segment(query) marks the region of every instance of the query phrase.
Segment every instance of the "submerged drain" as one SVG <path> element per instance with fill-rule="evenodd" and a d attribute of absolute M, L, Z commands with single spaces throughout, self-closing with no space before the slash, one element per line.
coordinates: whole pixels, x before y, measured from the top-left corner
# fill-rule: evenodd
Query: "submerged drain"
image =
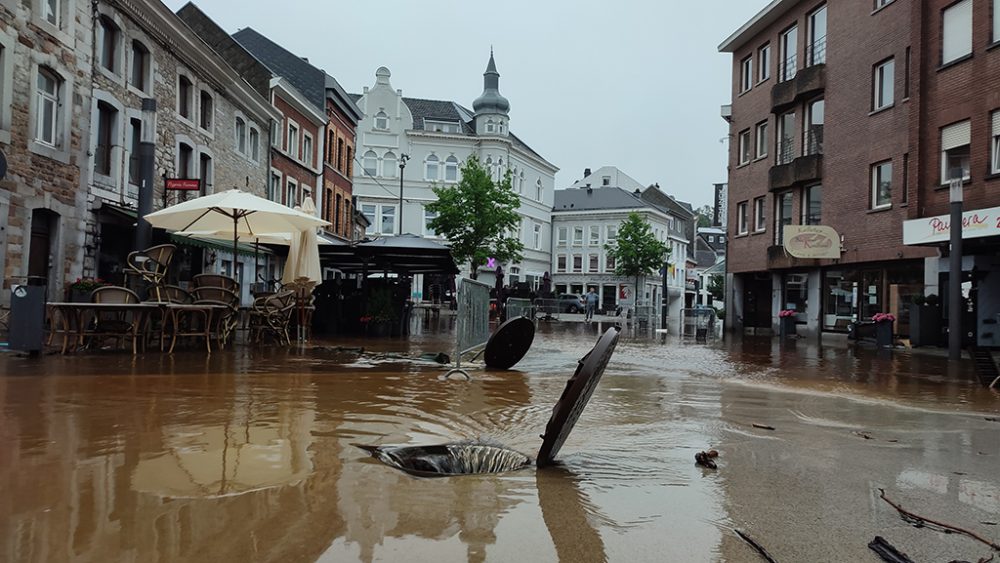
<path fill-rule="evenodd" d="M 494 446 L 469 443 L 455 443 L 451 444 L 424 446 L 370 446 L 355 444 L 383 463 L 413 475 L 426 477 L 497 473 L 518 470 L 531 465 L 531 459 L 516 451 Z"/>

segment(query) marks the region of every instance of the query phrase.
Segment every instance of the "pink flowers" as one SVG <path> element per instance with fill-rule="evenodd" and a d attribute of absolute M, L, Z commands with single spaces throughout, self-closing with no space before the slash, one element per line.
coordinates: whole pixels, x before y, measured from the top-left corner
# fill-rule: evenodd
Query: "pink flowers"
<path fill-rule="evenodd" d="M 888 323 L 895 322 L 896 317 L 890 313 L 876 313 L 872 318 L 875 323 L 890 322 Z"/>
<path fill-rule="evenodd" d="M 779 318 L 787 318 L 792 317 L 796 314 L 796 310 L 787 309 L 779 312 Z"/>

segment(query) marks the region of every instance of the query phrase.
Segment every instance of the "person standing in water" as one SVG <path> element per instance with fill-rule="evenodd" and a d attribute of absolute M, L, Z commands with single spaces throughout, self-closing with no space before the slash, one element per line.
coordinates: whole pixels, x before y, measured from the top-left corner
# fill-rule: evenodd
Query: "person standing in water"
<path fill-rule="evenodd" d="M 591 321 L 595 310 L 597 306 L 598 302 L 598 296 L 595 291 L 593 287 L 591 287 L 585 297 L 586 312 L 585 321 Z"/>

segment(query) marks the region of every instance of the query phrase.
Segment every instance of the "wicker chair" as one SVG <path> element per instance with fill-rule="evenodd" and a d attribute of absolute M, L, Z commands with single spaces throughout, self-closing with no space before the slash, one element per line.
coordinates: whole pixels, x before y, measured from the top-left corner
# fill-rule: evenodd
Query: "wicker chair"
<path fill-rule="evenodd" d="M 126 275 L 138 277 L 141 281 L 150 285 L 149 292 L 155 301 L 164 301 L 161 294 L 167 272 L 177 247 L 171 244 L 165 244 L 152 247 L 142 251 L 131 252 L 127 257 L 124 271 Z"/>
<path fill-rule="evenodd" d="M 225 287 L 215 286 L 200 286 L 194 288 L 191 293 L 195 304 L 223 305 L 226 309 L 214 316 L 212 331 L 219 343 L 220 347 L 224 347 L 237 328 L 239 319 L 239 308 L 240 298 L 238 293 Z"/>
<path fill-rule="evenodd" d="M 137 353 L 140 340 L 139 335 L 143 328 L 144 320 L 143 316 L 135 312 L 121 311 L 98 311 L 94 313 L 93 322 L 86 324 L 91 327 L 84 333 L 93 340 L 115 339 L 123 346 L 125 339 L 131 339 L 133 353 Z M 137 304 L 141 302 L 137 294 L 128 288 L 113 286 L 104 286 L 94 290 L 91 295 L 91 301 L 98 304 L 102 303 L 121 304 Z"/>
<path fill-rule="evenodd" d="M 315 298 L 313 292 L 317 284 L 307 278 L 299 278 L 290 283 L 285 285 L 283 289 L 295 291 L 295 323 L 298 328 L 298 334 L 303 340 L 308 340 L 313 315 L 315 311 Z"/>
<path fill-rule="evenodd" d="M 296 307 L 296 298 L 295 291 L 288 290 L 274 294 L 257 298 L 250 312 L 250 341 L 255 342 L 262 342 L 265 336 L 269 335 L 274 337 L 281 345 L 290 345 L 289 326 Z"/>
<path fill-rule="evenodd" d="M 228 276 L 217 274 L 198 274 L 193 277 L 192 281 L 195 288 L 206 287 L 216 287 L 223 288 L 238 294 L 240 293 L 240 289 L 239 284 L 236 279 Z"/>

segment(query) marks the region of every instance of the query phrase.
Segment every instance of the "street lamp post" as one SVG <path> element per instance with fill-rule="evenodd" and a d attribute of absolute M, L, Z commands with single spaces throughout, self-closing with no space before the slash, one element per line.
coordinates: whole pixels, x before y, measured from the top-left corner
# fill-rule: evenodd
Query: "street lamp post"
<path fill-rule="evenodd" d="M 661 328 L 666 330 L 668 322 L 668 289 L 669 267 L 668 254 L 664 257 L 662 278 L 661 307 Z"/>
<path fill-rule="evenodd" d="M 957 360 L 961 359 L 962 339 L 962 311 L 961 286 L 962 280 L 963 182 L 963 172 L 960 168 L 951 170 L 950 193 L 950 231 L 949 296 L 948 310 L 949 320 L 949 360 Z"/>
<path fill-rule="evenodd" d="M 140 251 L 150 247 L 152 243 L 152 227 L 144 217 L 152 212 L 153 202 L 156 126 L 156 100 L 152 98 L 144 98 L 141 107 L 142 114 L 141 121 L 140 142 L 138 150 L 140 184 L 138 192 L 137 223 L 135 235 L 135 250 Z"/>
<path fill-rule="evenodd" d="M 403 235 L 403 178 L 407 160 L 410 158 L 407 154 L 401 154 L 399 161 L 399 166 L 400 172 L 399 176 L 400 180 L 399 201 L 399 226 L 398 235 Z"/>

